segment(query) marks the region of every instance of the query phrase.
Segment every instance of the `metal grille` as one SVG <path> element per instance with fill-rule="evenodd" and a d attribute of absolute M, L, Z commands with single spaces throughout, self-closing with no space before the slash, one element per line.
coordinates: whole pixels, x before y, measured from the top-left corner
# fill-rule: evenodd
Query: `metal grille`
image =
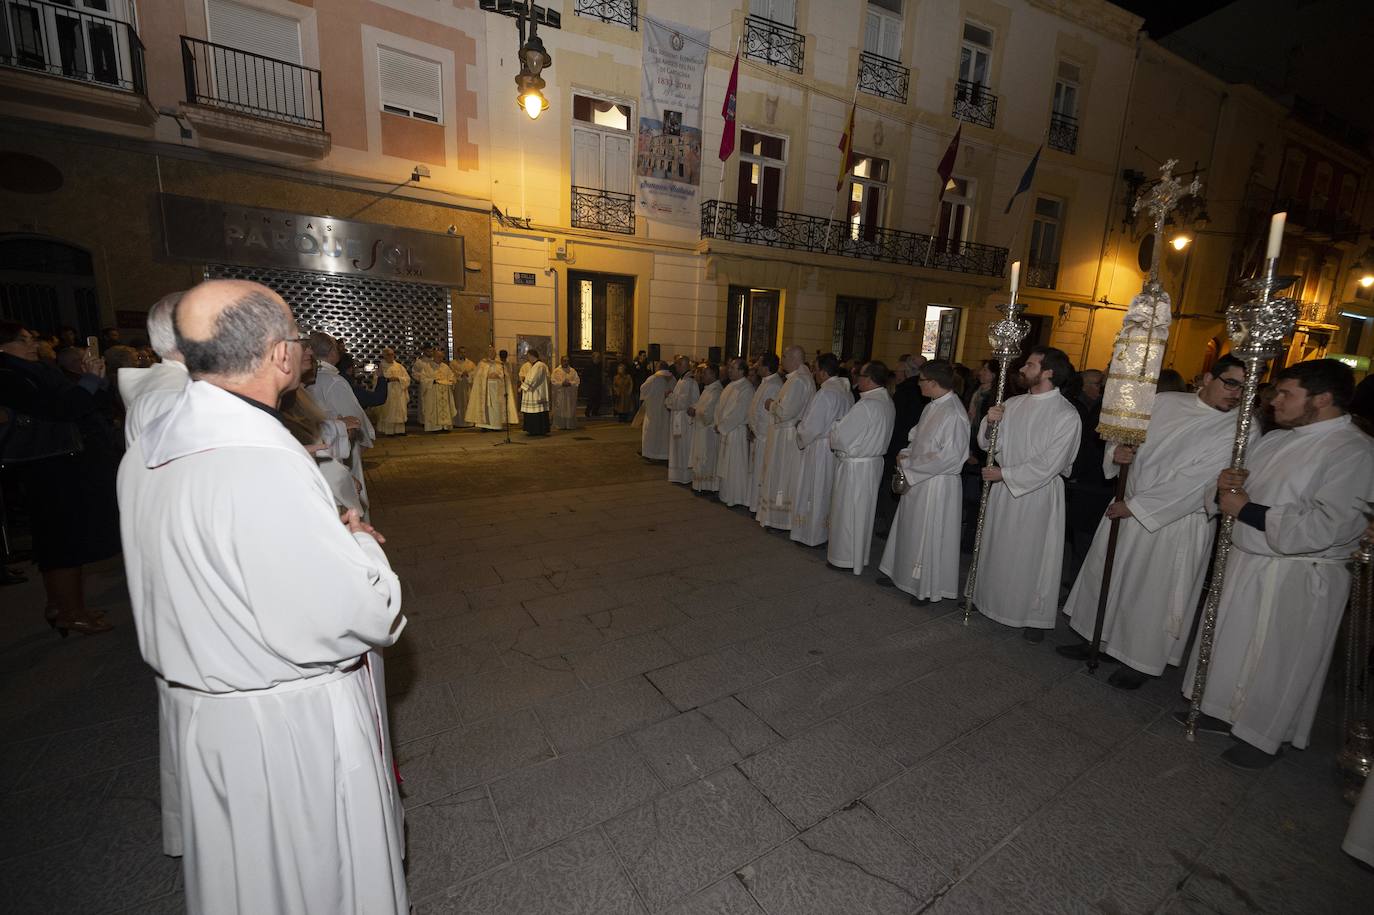
<path fill-rule="evenodd" d="M 575 227 L 597 229 L 631 235 L 635 234 L 635 200 L 634 195 L 573 186 L 572 191 L 571 225 Z"/>
<path fill-rule="evenodd" d="M 451 303 L 447 287 L 414 283 L 348 278 L 310 272 L 211 264 L 205 268 L 206 279 L 222 278 L 251 280 L 274 290 L 289 304 L 302 331 L 322 331 L 346 341 L 347 348 L 360 363 L 376 362 L 383 346 L 395 348 L 397 359 L 409 370 L 422 346 L 438 344 L 452 352 Z M 412 388 L 411 409 L 416 410 L 417 398 Z"/>
<path fill-rule="evenodd" d="M 898 61 L 865 51 L 860 56 L 859 81 L 858 85 L 860 90 L 868 94 L 905 103 L 909 87 L 910 69 L 904 66 Z"/>
<path fill-rule="evenodd" d="M 991 129 L 995 126 L 997 103 L 997 96 L 980 83 L 959 79 L 956 84 L 956 90 L 952 115 L 957 119 Z"/>

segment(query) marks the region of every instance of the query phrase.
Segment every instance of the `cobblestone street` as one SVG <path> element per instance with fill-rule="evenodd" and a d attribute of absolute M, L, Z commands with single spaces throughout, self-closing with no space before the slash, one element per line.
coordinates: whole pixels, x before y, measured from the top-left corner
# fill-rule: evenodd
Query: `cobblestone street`
<path fill-rule="evenodd" d="M 664 469 L 637 457 L 638 429 L 604 423 L 536 441 L 470 432 L 383 441 L 369 456 L 374 518 L 405 586 L 406 633 L 387 655 L 392 725 L 407 803 L 409 892 L 422 915 L 629 915 L 865 915 L 869 913 L 1368 913 L 1374 878 L 1339 850 L 1349 809 L 1334 776 L 1337 707 L 1329 701 L 1312 749 L 1290 752 L 1264 773 L 1243 775 L 1216 759 L 1231 738 L 1203 734 L 1191 745 L 1168 713 L 1182 707 L 1177 672 L 1128 695 L 1055 655 L 1066 626 L 1037 646 L 976 615 L 967 627 L 954 602 L 914 607 L 902 593 L 876 586 L 873 566 L 861 577 L 826 568 L 824 551 L 801 548 L 740 514 L 664 481 Z M 59 641 L 43 623 L 37 584 L 1 590 L 0 898 L 12 913 L 181 912 L 179 863 L 160 854 L 155 691 L 138 653 L 117 562 L 93 575 L 91 605 L 111 610 L 115 633 Z"/>

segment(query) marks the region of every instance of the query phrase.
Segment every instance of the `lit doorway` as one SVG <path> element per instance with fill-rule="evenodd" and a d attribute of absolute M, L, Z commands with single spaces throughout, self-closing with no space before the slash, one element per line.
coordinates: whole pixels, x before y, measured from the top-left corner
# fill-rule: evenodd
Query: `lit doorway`
<path fill-rule="evenodd" d="M 632 334 L 634 277 L 628 276 L 568 271 L 568 355 L 575 365 L 579 363 L 589 364 L 592 352 L 601 352 L 607 364 L 629 358 Z"/>
<path fill-rule="evenodd" d="M 726 356 L 752 358 L 762 354 L 774 352 L 777 333 L 780 305 L 780 290 L 751 288 L 731 285 L 728 291 L 726 342 Z"/>
<path fill-rule="evenodd" d="M 958 341 L 959 327 L 961 316 L 961 309 L 947 305 L 932 304 L 926 306 L 922 329 L 921 354 L 928 359 L 945 359 L 954 362 Z"/>

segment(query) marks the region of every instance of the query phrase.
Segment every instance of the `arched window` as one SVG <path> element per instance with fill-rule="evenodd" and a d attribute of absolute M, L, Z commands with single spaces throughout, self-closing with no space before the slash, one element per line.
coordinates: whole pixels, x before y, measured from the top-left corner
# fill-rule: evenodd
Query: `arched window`
<path fill-rule="evenodd" d="M 46 332 L 54 332 L 63 325 L 72 325 L 80 336 L 95 335 L 99 331 L 100 313 L 92 258 L 87 250 L 56 240 L 30 236 L 0 237 L 0 317 Z"/>

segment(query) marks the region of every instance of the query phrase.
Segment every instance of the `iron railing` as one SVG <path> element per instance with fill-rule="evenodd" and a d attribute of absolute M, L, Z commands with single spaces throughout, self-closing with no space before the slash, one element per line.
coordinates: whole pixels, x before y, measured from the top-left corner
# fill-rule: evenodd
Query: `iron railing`
<path fill-rule="evenodd" d="M 1078 123 L 1077 118 L 1052 111 L 1048 134 L 1048 145 L 1053 149 L 1070 154 L 1075 153 L 1078 133 Z"/>
<path fill-rule="evenodd" d="M 957 80 L 952 115 L 959 120 L 992 129 L 995 125 L 997 105 L 997 96 L 981 83 L 961 79 Z"/>
<path fill-rule="evenodd" d="M 1058 263 L 1028 263 L 1024 279 L 1025 284 L 1029 287 L 1045 289 L 1056 289 Z"/>
<path fill-rule="evenodd" d="M 0 0 L 3 16 L 0 22 L 0 65 L 38 71 L 54 76 L 95 83 L 146 95 L 144 47 L 131 23 L 43 0 Z"/>
<path fill-rule="evenodd" d="M 898 61 L 865 51 L 860 54 L 858 84 L 859 90 L 868 94 L 905 103 L 909 88 L 910 70 Z"/>
<path fill-rule="evenodd" d="M 181 44 L 187 103 L 222 109 L 300 127 L 324 131 L 321 75 L 319 70 L 182 35 Z"/>
<path fill-rule="evenodd" d="M 1336 326 L 1337 308 L 1331 304 L 1314 301 L 1300 301 L 1297 320 L 1302 323 L 1328 325 Z"/>
<path fill-rule="evenodd" d="M 815 253 L 822 253 L 911 266 L 926 267 L 987 276 L 1002 276 L 1006 263 L 1007 249 L 993 246 L 891 229 L 862 227 L 857 234 L 847 222 L 783 211 L 766 211 L 745 206 L 743 216 L 737 204 L 709 199 L 702 204 L 701 223 L 702 237 Z"/>
<path fill-rule="evenodd" d="M 574 15 L 598 19 L 603 22 L 627 26 L 630 30 L 638 30 L 638 0 L 575 0 Z"/>
<path fill-rule="evenodd" d="M 762 17 L 750 15 L 745 18 L 744 48 L 746 57 L 802 73 L 804 62 L 805 36 L 789 25 Z"/>
<path fill-rule="evenodd" d="M 571 197 L 571 226 L 579 228 L 594 229 L 630 235 L 635 234 L 635 197 L 630 194 L 573 186 Z"/>

